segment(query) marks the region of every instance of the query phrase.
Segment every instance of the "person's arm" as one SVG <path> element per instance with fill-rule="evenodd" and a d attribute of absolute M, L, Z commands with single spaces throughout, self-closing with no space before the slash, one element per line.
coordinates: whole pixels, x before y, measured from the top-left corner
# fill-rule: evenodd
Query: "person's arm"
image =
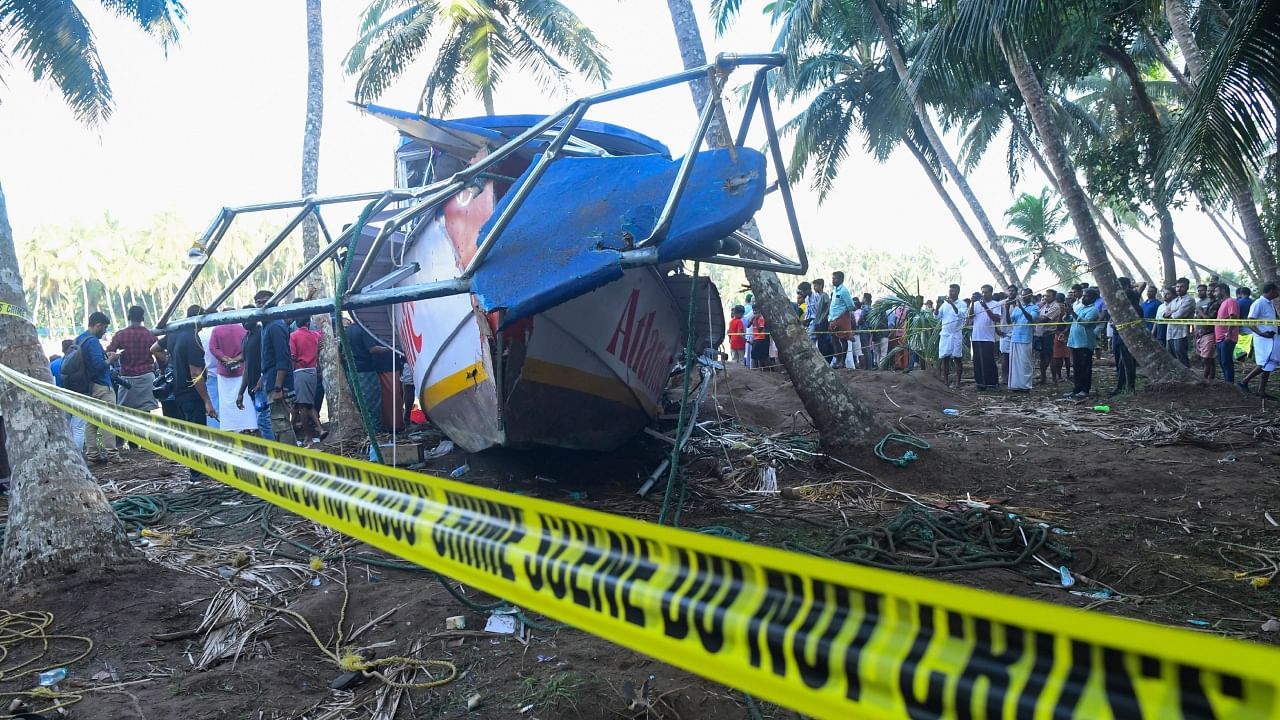
<path fill-rule="evenodd" d="M 207 388 L 207 383 L 202 381 L 203 376 L 206 370 L 205 366 L 189 365 L 188 368 L 190 374 L 193 379 L 193 386 L 205 405 L 205 412 L 208 417 L 216 419 L 218 415 L 217 411 L 212 404 Z"/>

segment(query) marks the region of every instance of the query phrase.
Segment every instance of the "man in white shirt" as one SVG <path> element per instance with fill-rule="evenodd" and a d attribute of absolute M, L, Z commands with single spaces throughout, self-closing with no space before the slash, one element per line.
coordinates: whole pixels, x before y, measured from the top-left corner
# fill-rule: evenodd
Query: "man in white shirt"
<path fill-rule="evenodd" d="M 1257 365 L 1238 385 L 1244 392 L 1249 392 L 1249 383 L 1256 375 L 1261 377 L 1259 395 L 1268 398 L 1267 387 L 1270 375 L 1280 363 L 1280 342 L 1276 342 L 1277 324 L 1277 303 L 1280 299 L 1280 290 L 1275 282 L 1267 282 L 1262 289 L 1262 295 L 1251 304 L 1249 310 L 1249 319 L 1257 322 L 1247 327 L 1253 334 L 1252 342 Z"/>
<path fill-rule="evenodd" d="M 989 285 L 982 285 L 981 290 L 981 297 L 972 303 L 969 309 L 970 323 L 972 327 L 971 344 L 973 355 L 975 383 L 979 391 L 998 388 L 999 384 L 999 372 L 996 362 L 997 325 L 1001 320 L 1002 303 L 992 300 L 993 288 Z"/>
<path fill-rule="evenodd" d="M 960 286 L 956 284 L 950 284 L 947 297 L 939 299 L 935 312 L 936 317 L 941 321 L 939 344 L 939 358 L 944 377 L 944 383 L 948 382 L 951 366 L 955 366 L 957 379 L 951 387 L 958 387 L 962 379 L 963 369 L 963 333 L 969 311 L 968 304 L 959 298 Z"/>
<path fill-rule="evenodd" d="M 1158 318 L 1165 320 L 1191 319 L 1194 315 L 1196 310 L 1196 300 L 1188 294 L 1190 281 L 1185 278 L 1181 278 L 1176 281 L 1175 288 L 1175 296 L 1171 301 L 1166 303 L 1164 312 L 1158 314 Z M 1188 350 L 1189 346 L 1188 331 L 1188 326 L 1180 323 L 1172 323 L 1167 326 L 1166 342 L 1169 352 L 1186 367 L 1190 366 Z"/>

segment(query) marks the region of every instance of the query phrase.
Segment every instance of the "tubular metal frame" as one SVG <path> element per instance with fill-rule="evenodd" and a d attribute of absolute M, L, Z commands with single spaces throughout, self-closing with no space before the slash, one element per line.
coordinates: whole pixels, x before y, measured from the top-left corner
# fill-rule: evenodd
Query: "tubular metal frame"
<path fill-rule="evenodd" d="M 161 317 L 158 330 L 168 332 L 198 324 L 208 326 L 331 312 L 334 306 L 332 297 L 279 306 L 280 301 L 350 242 L 354 225 L 332 239 L 320 211 L 323 206 L 374 201 L 371 216 L 394 202 L 409 201 L 413 203 L 384 222 L 349 285 L 355 292 L 340 288 L 344 308 L 357 309 L 470 292 L 470 281 L 551 163 L 561 155 L 581 155 L 584 147 L 595 147 L 573 136 L 590 107 L 672 86 L 710 78 L 712 90 L 699 115 L 699 122 L 653 230 L 631 250 L 622 251 L 621 264 L 627 268 L 658 264 L 658 246 L 665 238 L 692 171 L 693 165 L 717 113 L 721 113 L 718 73 L 722 78 L 737 67 L 756 66 L 748 102 L 730 153 L 742 148 L 758 107 L 767 137 L 769 155 L 778 178 L 773 185 L 780 191 L 797 257 L 794 261 L 764 246 L 739 229 L 730 236 L 768 259 L 764 260 L 719 254 L 701 262 L 792 274 L 806 273 L 808 264 L 768 94 L 767 72 L 786 63 L 784 54 L 720 54 L 713 63 L 661 78 L 577 99 L 510 139 L 484 158 L 449 177 L 420 188 L 405 188 L 222 208 L 199 241 L 207 260 L 194 267 Z M 366 279 L 386 242 L 405 225 L 440 206 L 483 173 L 533 141 L 547 142 L 527 177 L 481 239 L 474 257 L 458 277 L 410 286 L 370 289 Z M 298 208 L 287 224 L 209 304 L 205 315 L 168 322 L 236 217 L 249 213 Z M 263 309 L 217 310 L 310 214 L 314 214 L 328 243 L 279 289 Z"/>

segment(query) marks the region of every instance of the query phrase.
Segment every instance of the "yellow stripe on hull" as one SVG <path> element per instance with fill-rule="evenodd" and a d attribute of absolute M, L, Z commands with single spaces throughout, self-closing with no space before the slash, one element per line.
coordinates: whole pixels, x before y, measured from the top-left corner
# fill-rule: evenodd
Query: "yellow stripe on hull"
<path fill-rule="evenodd" d="M 421 398 L 428 413 L 441 402 L 465 390 L 479 385 L 487 381 L 489 377 L 482 362 L 477 362 L 448 376 L 425 388 Z"/>
<path fill-rule="evenodd" d="M 598 375 L 569 366 L 544 361 L 534 358 L 526 358 L 523 365 L 521 376 L 522 381 L 529 381 L 589 394 L 622 405 L 640 408 L 651 416 L 657 414 L 660 409 L 656 404 L 638 398 L 628 387 L 616 378 Z"/>

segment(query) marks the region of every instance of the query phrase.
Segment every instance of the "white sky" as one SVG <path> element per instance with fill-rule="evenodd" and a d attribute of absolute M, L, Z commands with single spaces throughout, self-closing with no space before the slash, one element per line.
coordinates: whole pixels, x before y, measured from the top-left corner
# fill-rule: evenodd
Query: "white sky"
<path fill-rule="evenodd" d="M 6 87 L 0 84 L 0 174 L 19 248 L 25 235 L 38 225 L 96 221 L 107 213 L 127 224 L 140 224 L 160 210 L 171 209 L 202 230 L 221 206 L 298 197 L 306 80 L 305 18 L 303 0 L 188 0 L 189 21 L 181 44 L 166 54 L 138 30 L 102 12 L 95 2 L 80 3 L 93 22 L 118 105 L 115 114 L 100 131 L 77 124 L 57 93 L 48 84 L 35 85 L 19 66 L 8 69 Z M 852 246 L 906 251 L 930 244 L 943 261 L 964 259 L 966 286 L 985 281 L 985 272 L 915 161 L 903 150 L 881 165 L 858 147 L 843 165 L 836 190 L 821 206 L 807 188 L 797 188 L 801 227 L 810 246 L 847 243 Z M 389 187 L 395 131 L 348 105 L 355 83 L 341 71 L 341 59 L 354 41 L 363 0 L 325 1 L 326 100 L 319 191 L 327 195 Z M 610 48 L 614 87 L 678 71 L 681 67 L 664 0 L 566 0 Z M 590 118 L 618 122 L 667 142 L 677 156 L 682 154 L 696 117 L 686 89 L 679 89 L 591 112 Z M 701 23 L 708 51 L 769 51 L 774 36 L 760 10 L 764 0 L 747 0 L 742 17 L 726 38 L 715 38 L 708 18 Z M 1003 147 L 999 140 L 970 181 L 1000 233 L 1004 231 L 1002 215 L 1013 199 L 1004 168 Z M 1179 233 L 1193 255 L 1204 264 L 1236 268 L 1221 238 L 1204 217 L 1184 210 L 1176 215 Z M 548 112 L 561 107 L 568 98 L 550 97 L 530 79 L 512 74 L 497 93 L 498 113 Z M 422 61 L 378 102 L 412 110 L 429 65 Z M 760 219 L 771 245 L 785 247 L 781 208 L 767 208 Z M 1134 234 L 1129 244 L 1154 274 L 1159 269 L 1154 247 Z M 1045 179 L 1029 166 L 1021 190 L 1038 191 Z M 482 114 L 479 102 L 467 101 L 454 115 Z M 583 95 L 595 89 L 579 83 Z M 779 123 L 791 115 L 782 108 Z"/>

